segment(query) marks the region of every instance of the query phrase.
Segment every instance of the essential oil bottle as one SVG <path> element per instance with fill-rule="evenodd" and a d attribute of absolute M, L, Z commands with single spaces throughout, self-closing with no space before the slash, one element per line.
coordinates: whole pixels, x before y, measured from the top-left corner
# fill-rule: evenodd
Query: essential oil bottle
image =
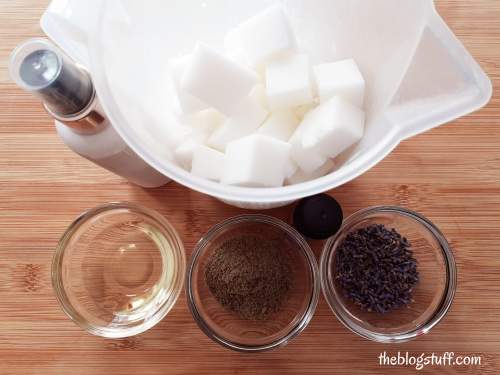
<path fill-rule="evenodd" d="M 56 130 L 66 145 L 75 152 L 102 167 L 138 185 L 145 187 L 158 187 L 170 181 L 151 167 L 129 148 L 109 122 L 100 104 L 90 75 L 87 70 L 72 60 L 57 47 L 47 40 L 36 38 L 22 43 L 12 52 L 9 65 L 10 75 L 17 85 L 41 100 L 46 110 L 56 121 Z"/>

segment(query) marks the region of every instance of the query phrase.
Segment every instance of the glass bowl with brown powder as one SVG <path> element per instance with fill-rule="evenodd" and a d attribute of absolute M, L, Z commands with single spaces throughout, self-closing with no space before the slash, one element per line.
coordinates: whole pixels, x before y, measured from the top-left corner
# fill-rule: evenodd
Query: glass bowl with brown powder
<path fill-rule="evenodd" d="M 319 298 L 320 288 L 316 259 L 308 244 L 296 230 L 280 220 L 264 215 L 242 215 L 227 220 L 217 225 L 204 235 L 197 245 L 189 265 L 186 280 L 186 290 L 189 308 L 195 320 L 204 333 L 214 341 L 230 349 L 245 352 L 255 352 L 269 350 L 285 345 L 306 327 L 313 315 Z"/>
<path fill-rule="evenodd" d="M 456 264 L 450 247 L 444 236 L 434 224 L 418 213 L 399 207 L 380 206 L 361 210 L 346 219 L 340 231 L 326 243 L 322 254 L 320 268 L 321 282 L 324 296 L 335 315 L 345 326 L 358 335 L 374 341 L 387 343 L 408 341 L 429 332 L 445 316 L 451 305 L 456 289 Z"/>

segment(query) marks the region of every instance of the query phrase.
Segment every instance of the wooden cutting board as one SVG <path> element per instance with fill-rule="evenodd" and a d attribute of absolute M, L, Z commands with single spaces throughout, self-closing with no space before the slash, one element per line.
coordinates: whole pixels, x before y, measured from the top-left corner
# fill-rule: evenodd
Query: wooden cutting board
<path fill-rule="evenodd" d="M 500 104 L 498 88 L 489 106 L 481 111 L 404 142 L 386 159 L 372 170 L 354 181 L 331 192 L 342 204 L 347 214 L 368 206 L 385 204 L 400 205 L 419 211 L 435 222 L 450 240 L 458 262 L 459 280 L 456 298 L 448 317 L 428 335 L 410 343 L 398 345 L 382 345 L 365 341 L 348 332 L 332 315 L 323 298 L 309 327 L 287 347 L 273 352 L 256 355 L 244 355 L 230 352 L 211 342 L 197 327 L 187 310 L 185 298 L 181 297 L 173 311 L 157 326 L 143 335 L 123 340 L 108 340 L 88 335 L 72 323 L 59 308 L 50 285 L 50 262 L 58 238 L 72 220 L 84 210 L 107 201 L 133 201 L 158 210 L 172 222 L 181 234 L 189 256 L 196 241 L 212 225 L 242 211 L 173 183 L 158 189 L 146 190 L 136 187 L 98 168 L 70 152 L 55 135 L 52 122 L 34 99 L 7 80 L 6 59 L 11 49 L 25 38 L 41 35 L 38 21 L 48 0 L 0 0 L 0 374 L 170 374 L 247 374 L 260 373 L 335 374 L 413 373 L 415 369 L 407 367 L 379 367 L 379 352 L 395 353 L 408 351 L 413 355 L 453 352 L 457 355 L 480 354 L 483 365 L 471 367 L 433 367 L 420 372 L 492 374 L 500 373 Z M 437 0 L 437 6 L 451 27 L 489 74 L 495 86 L 500 86 L 500 0 Z M 286 220 L 292 211 L 289 207 L 268 212 Z M 319 255 L 321 243 L 314 243 L 315 252 Z"/>

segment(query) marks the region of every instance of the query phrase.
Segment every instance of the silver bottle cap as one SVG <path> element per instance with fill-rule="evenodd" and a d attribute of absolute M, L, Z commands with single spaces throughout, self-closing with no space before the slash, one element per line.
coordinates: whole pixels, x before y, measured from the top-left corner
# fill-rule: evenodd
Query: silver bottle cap
<path fill-rule="evenodd" d="M 11 55 L 9 69 L 12 79 L 22 88 L 39 98 L 50 112 L 56 115 L 65 117 L 77 114 L 86 109 L 95 96 L 94 89 L 90 76 L 86 70 L 73 61 L 58 48 L 47 40 L 36 38 L 27 41 L 18 46 Z"/>

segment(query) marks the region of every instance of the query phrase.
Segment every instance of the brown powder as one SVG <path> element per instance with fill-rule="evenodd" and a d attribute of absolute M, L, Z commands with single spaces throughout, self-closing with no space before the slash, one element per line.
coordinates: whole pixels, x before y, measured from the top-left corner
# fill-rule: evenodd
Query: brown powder
<path fill-rule="evenodd" d="M 262 320 L 279 311 L 291 287 L 291 268 L 288 260 L 280 249 L 277 242 L 251 235 L 243 235 L 228 240 L 215 250 L 208 262 L 205 273 L 205 278 L 210 291 L 222 306 L 238 314 L 242 319 L 257 320 Z"/>

